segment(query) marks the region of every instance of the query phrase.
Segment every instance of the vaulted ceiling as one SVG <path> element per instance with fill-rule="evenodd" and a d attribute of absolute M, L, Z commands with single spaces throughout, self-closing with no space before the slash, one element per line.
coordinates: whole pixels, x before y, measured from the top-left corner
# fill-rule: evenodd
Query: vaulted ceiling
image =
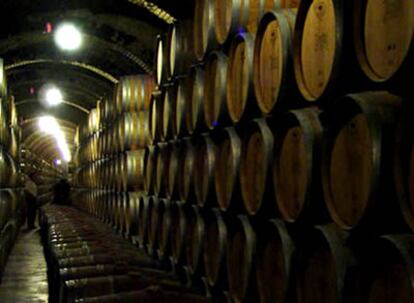
<path fill-rule="evenodd" d="M 40 134 L 34 124 L 35 118 L 46 113 L 52 114 L 59 119 L 67 137 L 73 138 L 74 130 L 77 125 L 86 119 L 88 111 L 96 105 L 96 101 L 106 96 L 111 96 L 115 84 L 121 76 L 131 74 L 152 73 L 155 41 L 156 35 L 167 31 L 169 24 L 175 20 L 189 17 L 192 13 L 193 0 L 172 1 L 168 0 L 60 0 L 2 0 L 0 4 L 0 57 L 4 59 L 10 93 L 14 95 L 20 118 L 24 120 L 23 140 L 27 147 L 51 157 L 56 156 L 56 149 L 47 136 Z M 60 22 L 72 22 L 82 31 L 84 44 L 80 50 L 73 52 L 63 52 L 54 45 L 53 32 L 46 33 L 46 24 L 50 23 L 54 29 Z M 62 90 L 64 102 L 56 108 L 44 108 L 39 101 L 39 92 L 43 86 L 52 82 Z"/>

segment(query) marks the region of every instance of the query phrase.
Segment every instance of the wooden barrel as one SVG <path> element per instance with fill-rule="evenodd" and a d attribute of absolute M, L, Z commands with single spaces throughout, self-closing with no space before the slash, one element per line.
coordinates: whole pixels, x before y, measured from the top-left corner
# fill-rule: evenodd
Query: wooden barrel
<path fill-rule="evenodd" d="M 3 103 L 4 102 L 0 102 L 0 143 L 1 143 L 5 146 L 7 146 L 9 141 L 9 131 L 7 120 L 7 114 L 6 109 Z"/>
<path fill-rule="evenodd" d="M 414 111 L 411 105 L 402 108 L 403 116 L 398 123 L 395 149 L 394 154 L 394 184 L 397 193 L 400 209 L 401 212 L 408 226 L 414 231 L 414 150 L 414 138 L 412 130 L 414 126 L 414 121 L 412 118 Z"/>
<path fill-rule="evenodd" d="M 414 300 L 413 277 L 413 271 L 412 264 L 414 257 L 413 252 L 414 242 L 413 235 L 409 234 L 403 234 L 401 235 L 392 235 L 382 236 L 371 249 L 371 253 L 369 261 L 369 270 L 367 287 L 364 291 L 365 296 L 363 301 L 371 303 L 376 302 L 382 303 L 403 302 L 410 302 Z M 381 254 L 378 253 L 380 250 Z"/>
<path fill-rule="evenodd" d="M 157 35 L 155 45 L 154 70 L 155 80 L 156 85 L 159 86 L 163 84 L 167 79 L 168 75 L 167 74 L 167 63 L 168 61 L 166 49 L 166 36 L 164 35 Z"/>
<path fill-rule="evenodd" d="M 186 125 L 187 130 L 190 136 L 197 131 L 201 131 L 203 128 L 204 117 L 203 116 L 203 107 L 202 103 L 204 99 L 203 91 L 204 81 L 204 70 L 199 67 L 195 66 L 191 68 L 189 76 L 189 85 L 188 94 L 185 105 L 186 109 L 185 113 Z"/>
<path fill-rule="evenodd" d="M 114 96 L 114 100 L 117 113 L 119 114 L 123 112 L 129 112 L 148 111 L 150 106 L 151 96 L 153 90 L 155 85 L 154 81 L 153 76 L 149 75 L 141 74 L 143 75 L 134 75 L 121 77 L 119 81 L 116 85 Z"/>
<path fill-rule="evenodd" d="M 165 190 L 166 188 L 166 177 L 168 173 L 168 161 L 169 163 L 168 155 L 169 157 L 168 150 L 168 143 L 159 143 L 155 151 L 156 164 L 155 168 L 154 191 L 155 196 L 164 197 L 166 196 Z"/>
<path fill-rule="evenodd" d="M 189 92 L 190 86 L 190 82 L 188 77 L 183 77 L 177 80 L 177 93 L 176 102 L 172 106 L 172 128 L 173 138 L 176 139 L 181 137 L 187 133 L 186 127 L 185 122 L 186 124 L 185 116 L 186 118 L 186 110 L 187 98 L 190 96 Z"/>
<path fill-rule="evenodd" d="M 264 4 L 264 0 L 253 0 L 233 1 L 233 0 L 224 2 L 219 0 L 214 0 L 213 8 L 214 12 L 214 27 L 217 41 L 221 44 L 225 43 L 228 39 L 238 32 L 247 31 L 252 34 L 255 35 L 259 21 L 263 13 Z"/>
<path fill-rule="evenodd" d="M 140 201 L 138 209 L 138 225 L 139 229 L 138 234 L 138 242 L 140 246 L 140 247 L 144 247 L 147 243 L 147 230 L 148 232 L 149 210 L 151 197 L 145 196 L 144 195 L 140 197 Z M 153 203 L 152 201 L 151 204 Z"/>
<path fill-rule="evenodd" d="M 261 303 L 274 302 L 289 302 L 288 292 L 293 272 L 294 243 L 289 234 L 283 221 L 276 219 L 272 219 L 264 225 L 258 234 L 258 239 L 256 265 L 256 280 L 260 301 Z"/>
<path fill-rule="evenodd" d="M 295 104 L 288 96 L 297 90 L 293 73 L 292 58 L 292 45 L 296 14 L 295 10 L 286 9 L 284 10 L 270 11 L 264 15 L 260 22 L 257 35 L 255 42 L 253 80 L 256 99 L 261 112 L 265 115 L 269 115 L 284 102 L 286 107 L 291 107 Z"/>
<path fill-rule="evenodd" d="M 14 159 L 18 159 L 19 158 L 20 144 L 20 143 L 18 131 L 19 130 L 11 128 L 10 131 L 10 142 L 8 148 L 9 153 Z"/>
<path fill-rule="evenodd" d="M 229 236 L 227 242 L 227 271 L 229 287 L 229 291 L 231 296 L 235 302 L 251 302 L 247 300 L 248 299 L 253 290 L 253 270 L 254 266 L 253 261 L 255 257 L 256 243 L 256 236 L 246 216 L 238 215 L 229 232 Z"/>
<path fill-rule="evenodd" d="M 306 237 L 306 243 L 299 253 L 298 262 L 297 266 L 298 270 L 294 283 L 296 291 L 295 290 L 297 303 L 305 303 L 316 302 L 320 303 L 359 302 L 354 295 L 357 291 L 355 261 L 350 250 L 345 244 L 348 236 L 346 232 L 340 230 L 334 225 L 319 226 Z M 322 287 L 324 291 L 315 291 Z"/>
<path fill-rule="evenodd" d="M 161 106 L 162 102 L 160 101 L 162 97 L 161 92 L 157 91 L 158 92 L 153 92 L 153 93 L 151 97 L 151 106 L 149 112 L 149 123 L 150 143 L 155 144 L 159 142 L 160 138 L 160 134 L 159 123 Z"/>
<path fill-rule="evenodd" d="M 97 265 L 85 266 L 81 267 L 65 268 L 60 269 L 59 272 L 60 279 L 64 281 L 69 280 L 84 278 L 91 278 L 93 277 L 104 276 L 122 274 L 126 272 L 126 268 L 122 266 L 111 264 L 106 264 L 102 265 L 98 264 Z"/>
<path fill-rule="evenodd" d="M 128 201 L 127 207 L 125 209 L 125 234 L 128 236 L 134 236 L 138 234 L 139 213 L 139 209 L 140 205 L 139 204 L 141 200 L 141 193 L 139 192 L 129 192 L 125 194 L 126 198 Z"/>
<path fill-rule="evenodd" d="M 203 60 L 205 55 L 213 49 L 216 45 L 213 26 L 214 18 L 214 13 L 211 0 L 202 0 L 200 1 L 196 1 L 194 6 L 193 25 L 192 33 L 193 35 L 193 47 L 195 56 L 199 61 Z"/>
<path fill-rule="evenodd" d="M 367 1 L 356 1 L 354 5 L 354 25 L 354 42 L 359 63 L 365 74 L 372 80 L 378 82 L 386 81 L 396 74 L 413 48 L 414 44 L 413 34 L 414 28 L 413 24 L 414 4 L 412 1 L 381 1 L 369 0 Z"/>
<path fill-rule="evenodd" d="M 181 262 L 183 258 L 183 254 L 185 241 L 186 231 L 187 233 L 186 224 L 186 220 L 185 213 L 183 208 L 184 204 L 183 202 L 176 202 L 171 204 L 170 213 L 171 211 L 171 225 L 170 229 L 171 243 L 171 251 L 173 262 L 177 264 Z"/>
<path fill-rule="evenodd" d="M 283 220 L 292 223 L 308 215 L 308 218 L 318 220 L 326 216 L 326 210 L 322 202 L 322 189 L 320 179 L 321 153 L 323 130 L 319 117 L 320 111 L 316 108 L 306 108 L 304 109 L 291 111 L 279 119 L 275 131 L 275 146 L 273 168 L 273 184 L 278 210 Z"/>
<path fill-rule="evenodd" d="M 0 229 L 1 231 L 6 224 L 9 219 L 14 215 L 13 212 L 14 205 L 17 201 L 16 202 L 15 197 L 12 190 L 8 190 L 4 189 L 5 190 L 0 190 Z"/>
<path fill-rule="evenodd" d="M 254 98 L 254 90 L 252 73 L 253 71 L 254 47 L 254 40 L 251 34 L 247 33 L 238 33 L 232 40 L 229 53 L 229 58 L 227 72 L 226 93 L 227 99 L 227 108 L 232 122 L 236 123 L 243 119 L 253 116 L 258 113 L 257 105 L 253 102 Z"/>
<path fill-rule="evenodd" d="M 204 95 L 205 99 L 203 104 L 204 106 L 204 117 L 207 128 L 212 129 L 219 125 L 224 125 L 229 122 L 229 118 L 226 103 L 226 77 L 228 61 L 227 56 L 221 52 L 215 51 L 209 54 L 207 58 L 205 69 Z"/>
<path fill-rule="evenodd" d="M 401 99 L 386 92 L 368 92 L 360 94 L 347 95 L 337 101 L 331 111 L 327 111 L 327 121 L 326 136 L 322 158 L 322 178 L 325 201 L 331 217 L 341 228 L 348 229 L 354 228 L 365 221 L 372 226 L 377 224 L 382 227 L 400 224 L 398 216 L 399 212 L 392 201 L 396 198 L 392 186 L 392 155 L 395 138 L 396 120 L 399 119 Z"/>
<path fill-rule="evenodd" d="M 170 239 L 171 223 L 172 218 L 171 215 L 171 202 L 165 199 L 161 199 L 156 210 L 156 215 L 158 219 L 158 234 L 157 238 L 158 246 L 158 257 L 161 259 L 165 259 L 171 252 L 171 237 Z"/>
<path fill-rule="evenodd" d="M 141 150 L 127 151 L 119 157 L 121 164 L 121 168 L 117 175 L 117 179 L 121 184 L 120 191 L 140 191 L 144 189 L 144 187 L 145 151 L 144 149 L 139 149 Z"/>
<path fill-rule="evenodd" d="M 247 132 L 243 139 L 242 146 L 242 151 L 240 169 L 240 180 L 242 196 L 245 208 L 248 214 L 253 215 L 257 214 L 261 210 L 264 199 L 269 200 L 268 189 L 271 188 L 271 173 L 270 171 L 272 166 L 274 143 L 273 135 L 269 127 L 264 119 L 259 119 L 251 122 Z M 266 206 L 269 206 L 269 201 L 266 201 Z"/>
<path fill-rule="evenodd" d="M 213 186 L 214 185 L 215 157 L 216 159 L 215 148 L 216 150 L 214 143 L 208 134 L 203 134 L 198 140 L 195 146 L 194 168 L 193 172 L 194 180 L 194 188 L 197 202 L 200 207 L 205 206 L 207 202 L 215 201 L 215 194 Z"/>
<path fill-rule="evenodd" d="M 195 199 L 194 187 L 193 178 L 194 167 L 195 149 L 193 144 L 189 138 L 187 138 L 181 141 L 181 146 L 180 151 L 178 157 L 178 169 L 177 184 L 179 193 L 179 197 L 181 201 L 188 202 L 193 202 Z"/>
<path fill-rule="evenodd" d="M 179 168 L 178 157 L 180 150 L 180 142 L 171 142 L 168 146 L 168 152 L 167 150 L 168 155 L 167 168 L 166 166 L 167 173 L 166 177 L 164 176 L 166 180 L 165 185 L 166 185 L 165 192 L 168 199 L 174 199 L 178 198 L 178 191 L 177 180 L 178 172 Z"/>
<path fill-rule="evenodd" d="M 212 209 L 206 214 L 205 223 L 205 228 L 204 249 L 203 253 L 204 265 L 208 284 L 213 287 L 217 284 L 224 283 L 226 276 L 225 264 L 226 256 L 227 228 L 222 215 L 218 209 Z"/>
<path fill-rule="evenodd" d="M 154 179 L 155 173 L 154 175 L 154 170 L 156 166 L 156 160 L 155 156 L 156 152 L 155 151 L 156 147 L 154 146 L 149 146 L 145 148 L 144 159 L 144 192 L 148 195 L 149 195 L 153 193 Z"/>
<path fill-rule="evenodd" d="M 147 209 L 147 249 L 150 254 L 152 254 L 156 252 L 157 246 L 157 239 L 159 224 L 158 219 L 159 221 L 159 218 L 157 214 L 158 205 L 160 200 L 156 197 L 150 197 Z"/>
<path fill-rule="evenodd" d="M 216 144 L 215 171 L 214 177 L 217 200 L 219 206 L 221 210 L 225 211 L 232 206 L 239 207 L 237 204 L 241 204 L 241 193 L 239 183 L 239 176 L 241 152 L 241 141 L 237 133 L 234 128 L 230 127 L 224 129 L 220 134 Z"/>
<path fill-rule="evenodd" d="M 168 32 L 167 39 L 167 50 L 168 60 L 167 69 L 169 78 L 173 78 L 185 74 L 192 63 L 194 57 L 192 33 L 192 25 L 190 20 L 184 20 L 170 25 Z"/>
<path fill-rule="evenodd" d="M 170 85 L 165 87 L 165 93 L 160 101 L 162 102 L 161 108 L 161 112 L 159 121 L 160 139 L 162 141 L 167 141 L 173 138 L 172 121 L 172 110 L 173 106 L 177 101 L 177 83 L 171 83 Z"/>
<path fill-rule="evenodd" d="M 187 231 L 186 234 L 185 245 L 186 259 L 188 270 L 191 275 L 194 275 L 199 272 L 202 267 L 202 259 L 203 243 L 205 234 L 204 221 L 197 206 L 193 205 L 186 212 Z"/>
<path fill-rule="evenodd" d="M 314 0 L 310 1 L 301 1 L 297 16 L 293 44 L 294 68 L 296 81 L 300 92 L 307 101 L 315 101 L 327 95 L 337 83 L 335 82 L 340 70 L 341 48 L 343 43 L 344 27 L 344 1 L 340 0 Z"/>
<path fill-rule="evenodd" d="M 18 177 L 16 164 L 13 158 L 1 147 L 0 148 L 0 187 L 8 188 L 9 187 L 14 187 L 17 185 L 18 181 Z"/>
<path fill-rule="evenodd" d="M 137 149 L 144 148 L 150 144 L 149 123 L 149 115 L 148 111 L 143 111 L 135 113 L 126 113 L 120 117 L 117 124 L 118 126 L 118 132 L 120 148 L 121 151 Z"/>

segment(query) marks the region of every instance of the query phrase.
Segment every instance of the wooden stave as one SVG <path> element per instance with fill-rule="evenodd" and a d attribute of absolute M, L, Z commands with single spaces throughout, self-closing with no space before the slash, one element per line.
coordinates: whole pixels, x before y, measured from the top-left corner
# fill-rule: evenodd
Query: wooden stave
<path fill-rule="evenodd" d="M 199 61 L 203 61 L 206 54 L 207 54 L 216 47 L 216 43 L 214 33 L 213 23 L 214 15 L 212 1 L 210 0 L 202 0 L 196 2 L 194 6 L 193 20 L 194 20 L 192 31 L 193 35 L 194 48 L 193 49 L 195 58 Z M 204 19 L 206 23 L 206 27 L 204 24 Z"/>
<path fill-rule="evenodd" d="M 179 163 L 178 184 L 179 200 L 189 203 L 194 202 L 195 198 L 193 179 L 193 167 L 195 148 L 193 143 L 190 138 L 186 138 L 182 140 L 179 158 Z"/>
<path fill-rule="evenodd" d="M 176 79 L 177 83 L 177 100 L 175 104 L 172 108 L 172 129 L 173 139 L 178 139 L 187 134 L 186 127 L 186 118 L 185 120 L 186 102 L 187 104 L 186 98 L 188 97 L 189 81 L 187 75 L 178 79 Z"/>
<path fill-rule="evenodd" d="M 117 134 L 119 141 L 119 147 L 113 152 L 115 152 L 145 148 L 150 142 L 150 138 L 148 126 L 149 117 L 148 112 L 143 111 L 141 112 L 124 114 L 118 121 Z"/>
<path fill-rule="evenodd" d="M 164 177 L 167 170 L 168 159 L 167 158 L 168 154 L 167 153 L 168 143 L 158 143 L 155 152 L 156 164 L 155 169 L 156 173 L 155 177 L 154 190 L 154 195 L 158 196 L 159 197 L 165 197 L 165 181 Z"/>
<path fill-rule="evenodd" d="M 155 159 L 155 152 L 156 146 L 148 146 L 145 148 L 144 161 L 144 191 L 147 195 L 151 195 L 153 193 L 154 179 L 154 175 L 153 171 Z"/>
<path fill-rule="evenodd" d="M 166 180 L 165 189 L 166 197 L 169 199 L 174 199 L 178 198 L 178 192 L 177 179 L 179 166 L 178 168 L 178 154 L 181 147 L 181 142 L 175 142 L 171 142 L 168 147 L 168 152 L 169 156 L 167 168 L 168 174 Z"/>
<path fill-rule="evenodd" d="M 192 135 L 203 130 L 204 129 L 204 125 L 202 101 L 204 97 L 203 95 L 204 79 L 204 71 L 201 67 L 193 66 L 190 71 L 189 76 L 190 85 L 188 92 L 190 93 L 186 99 L 187 102 L 185 106 L 186 108 L 186 118 L 185 116 L 186 124 L 186 128 L 189 135 Z M 195 115 L 193 115 L 193 106 L 197 106 Z"/>
<path fill-rule="evenodd" d="M 169 140 L 173 138 L 172 120 L 173 120 L 172 112 L 172 108 L 177 101 L 177 83 L 171 83 L 165 87 L 165 92 L 161 100 L 162 102 L 161 109 L 162 113 L 159 115 L 161 116 L 160 123 L 160 140 L 164 142 Z"/>

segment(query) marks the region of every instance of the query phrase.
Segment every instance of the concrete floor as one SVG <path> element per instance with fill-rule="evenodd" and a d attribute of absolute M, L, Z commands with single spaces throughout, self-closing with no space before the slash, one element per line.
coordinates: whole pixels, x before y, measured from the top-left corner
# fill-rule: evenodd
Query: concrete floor
<path fill-rule="evenodd" d="M 10 255 L 5 269 L 0 287 L 0 303 L 48 303 L 48 290 L 47 267 L 40 238 L 40 229 L 28 230 L 23 227 L 16 243 Z"/>

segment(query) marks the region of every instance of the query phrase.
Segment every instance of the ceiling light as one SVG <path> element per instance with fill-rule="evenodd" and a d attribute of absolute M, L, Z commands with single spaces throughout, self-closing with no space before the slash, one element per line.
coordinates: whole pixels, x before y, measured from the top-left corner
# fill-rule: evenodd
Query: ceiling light
<path fill-rule="evenodd" d="M 54 135 L 54 134 L 57 130 L 58 126 L 59 127 L 57 122 L 55 118 L 51 116 L 43 116 L 38 119 L 38 125 L 41 131 L 50 134 Z"/>
<path fill-rule="evenodd" d="M 80 32 L 73 24 L 66 23 L 61 25 L 56 29 L 54 37 L 56 43 L 61 49 L 66 50 L 75 50 L 79 48 L 81 46 L 82 42 L 82 36 Z"/>
<path fill-rule="evenodd" d="M 62 164 L 62 160 L 60 159 L 55 159 L 55 164 L 58 166 Z"/>
<path fill-rule="evenodd" d="M 62 96 L 61 92 L 58 88 L 54 87 L 53 87 L 51 88 L 50 88 L 46 91 L 45 96 L 46 103 L 50 106 L 55 106 L 61 103 L 62 103 Z"/>
<path fill-rule="evenodd" d="M 41 131 L 53 136 L 56 140 L 57 146 L 61 154 L 64 161 L 69 162 L 71 159 L 71 154 L 63 133 L 61 130 L 59 125 L 57 121 L 54 117 L 50 116 L 43 116 L 38 119 L 38 124 Z"/>

